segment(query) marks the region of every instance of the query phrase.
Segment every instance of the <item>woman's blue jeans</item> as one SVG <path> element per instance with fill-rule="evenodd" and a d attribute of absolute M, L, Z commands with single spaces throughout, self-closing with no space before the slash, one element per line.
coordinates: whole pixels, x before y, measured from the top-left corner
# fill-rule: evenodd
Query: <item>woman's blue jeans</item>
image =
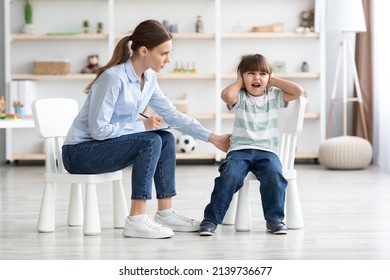
<path fill-rule="evenodd" d="M 288 183 L 282 174 L 282 167 L 279 158 L 275 153 L 253 149 L 244 149 L 229 152 L 225 160 L 219 168 L 220 176 L 215 179 L 215 183 L 210 202 L 206 207 L 204 213 L 204 218 L 209 220 L 217 224 L 221 224 L 228 209 L 233 196 L 243 186 L 244 180 L 249 171 L 252 171 L 260 182 L 260 192 L 264 218 L 268 221 L 284 221 L 285 191 Z"/>
<path fill-rule="evenodd" d="M 173 134 L 167 131 L 159 130 L 125 135 L 115 138 L 104 140 L 95 140 L 73 145 L 64 145 L 62 149 L 63 161 L 65 167 L 68 172 L 74 174 L 96 174 L 120 170 L 132 165 L 132 190 L 131 199 L 141 199 L 143 200 L 152 198 L 152 184 L 154 180 L 156 191 L 156 196 L 158 199 L 176 196 L 175 177 L 176 160 L 175 141 Z"/>

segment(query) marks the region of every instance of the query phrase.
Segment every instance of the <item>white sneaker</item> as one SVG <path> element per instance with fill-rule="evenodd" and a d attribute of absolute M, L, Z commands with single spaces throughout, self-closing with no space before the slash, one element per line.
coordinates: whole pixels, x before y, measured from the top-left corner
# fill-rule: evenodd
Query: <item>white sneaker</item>
<path fill-rule="evenodd" d="M 158 213 L 155 214 L 154 220 L 160 224 L 164 226 L 168 227 L 174 231 L 183 232 L 192 232 L 199 231 L 200 227 L 200 222 L 195 220 L 184 217 L 183 215 L 175 211 L 173 211 L 171 215 L 167 216 L 162 216 Z"/>
<path fill-rule="evenodd" d="M 169 228 L 165 227 L 160 224 L 155 222 L 152 218 L 145 214 L 141 219 L 137 220 L 131 220 L 128 216 L 126 219 L 124 228 L 123 232 L 123 236 L 127 237 L 144 238 L 151 238 L 155 239 L 162 238 L 168 238 L 174 235 L 174 232 Z"/>

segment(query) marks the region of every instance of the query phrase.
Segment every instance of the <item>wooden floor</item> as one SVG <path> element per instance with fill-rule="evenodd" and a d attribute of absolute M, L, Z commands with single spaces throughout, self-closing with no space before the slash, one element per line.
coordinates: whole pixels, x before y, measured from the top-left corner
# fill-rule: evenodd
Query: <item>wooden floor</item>
<path fill-rule="evenodd" d="M 51 259 L 56 260 L 150 260 L 154 259 L 169 260 L 173 259 L 182 260 L 260 259 L 267 260 L 390 260 L 390 174 L 373 167 L 357 171 L 330 171 L 317 164 L 297 164 L 299 189 L 305 224 L 304 230 L 290 230 L 286 236 L 276 236 L 265 232 L 265 223 L 262 217 L 257 188 L 252 188 L 253 195 L 252 204 L 254 228 L 252 232 L 236 232 L 232 226 L 220 226 L 214 237 L 201 237 L 194 233 L 176 233 L 173 238 L 160 240 L 135 239 L 122 237 L 122 230 L 112 228 L 111 189 L 104 185 L 98 187 L 99 208 L 102 227 L 102 235 L 89 237 L 83 236 L 81 227 L 66 227 L 66 215 L 69 190 L 68 186 L 58 186 L 57 193 L 56 233 L 37 233 L 36 227 L 43 185 L 43 177 L 44 167 L 39 165 L 8 165 L 0 167 L 0 259 L 9 260 Z M 217 174 L 217 165 L 177 165 L 177 183 L 178 195 L 175 199 L 175 208 L 186 215 L 198 219 L 202 219 L 203 210 L 208 201 L 213 185 L 214 178 Z M 131 169 L 125 169 L 125 190 L 128 198 L 130 191 L 130 179 Z M 148 213 L 153 215 L 156 207 L 156 200 L 148 202 Z"/>

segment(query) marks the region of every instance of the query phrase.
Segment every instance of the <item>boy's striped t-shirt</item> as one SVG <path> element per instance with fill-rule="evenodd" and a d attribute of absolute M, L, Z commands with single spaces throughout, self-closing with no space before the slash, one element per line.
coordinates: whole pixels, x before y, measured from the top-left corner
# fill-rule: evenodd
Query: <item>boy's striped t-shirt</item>
<path fill-rule="evenodd" d="M 278 110 L 282 107 L 287 107 L 288 102 L 283 101 L 283 91 L 278 88 L 273 87 L 266 90 L 262 96 L 252 96 L 244 90 L 240 90 L 237 103 L 232 107 L 228 106 L 229 109 L 233 109 L 235 113 L 235 117 L 229 151 L 244 149 L 257 149 L 275 152 L 276 154 L 278 151 Z"/>

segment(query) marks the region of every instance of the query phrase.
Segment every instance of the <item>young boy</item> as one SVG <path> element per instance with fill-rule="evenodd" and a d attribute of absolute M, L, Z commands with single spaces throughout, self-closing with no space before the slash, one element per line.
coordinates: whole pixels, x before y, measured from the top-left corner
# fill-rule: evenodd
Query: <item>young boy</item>
<path fill-rule="evenodd" d="M 287 234 L 287 228 L 283 222 L 284 218 L 285 191 L 288 183 L 283 176 L 281 163 L 277 154 L 278 150 L 278 108 L 287 107 L 289 101 L 296 99 L 303 93 L 302 87 L 293 82 L 272 76 L 272 67 L 266 58 L 259 54 L 244 56 L 238 67 L 237 80 L 223 90 L 221 96 L 223 101 L 227 104 L 228 108 L 235 110 L 235 118 L 230 147 L 226 158 L 219 168 L 220 176 L 215 179 L 215 183 L 210 202 L 204 210 L 204 218 L 200 226 L 199 235 L 204 236 L 212 236 L 218 225 L 222 223 L 233 196 L 243 185 L 244 179 L 249 171 L 253 172 L 260 182 L 260 191 L 264 217 L 266 221 L 267 230 L 275 234 Z"/>

